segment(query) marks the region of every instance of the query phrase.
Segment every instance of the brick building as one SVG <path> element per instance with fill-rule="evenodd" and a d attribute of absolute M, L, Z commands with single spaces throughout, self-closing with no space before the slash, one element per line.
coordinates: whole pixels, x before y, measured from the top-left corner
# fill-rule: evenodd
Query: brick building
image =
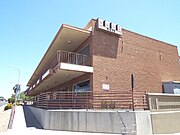
<path fill-rule="evenodd" d="M 60 92 L 78 93 L 87 92 L 99 92 L 101 95 L 115 91 L 114 96 L 119 94 L 116 92 L 121 92 L 123 98 L 123 92 L 131 90 L 131 74 L 134 74 L 135 78 L 135 83 L 134 88 L 136 92 L 145 92 L 152 93 L 150 92 L 163 93 L 163 82 L 180 81 L 180 67 L 178 51 L 176 46 L 142 35 L 130 31 L 122 28 L 120 26 L 98 18 L 97 20 L 93 19 L 86 25 L 84 29 L 79 28 L 63 24 L 59 30 L 41 61 L 27 84 L 28 87 L 27 94 L 31 96 L 36 96 L 41 105 L 46 104 L 52 99 L 59 99 L 64 95 Z M 52 103 L 55 109 L 57 104 Z M 64 100 L 72 98 L 71 94 L 70 98 L 63 98 Z M 46 97 L 44 101 L 42 97 Z"/>

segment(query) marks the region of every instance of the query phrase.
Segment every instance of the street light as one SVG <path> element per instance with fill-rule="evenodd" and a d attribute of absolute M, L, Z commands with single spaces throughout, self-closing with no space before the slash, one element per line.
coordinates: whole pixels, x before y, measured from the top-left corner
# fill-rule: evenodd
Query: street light
<path fill-rule="evenodd" d="M 16 106 L 16 102 L 17 98 L 16 100 L 17 96 L 17 93 L 20 92 L 20 86 L 19 82 L 20 78 L 20 72 L 19 68 L 11 66 L 8 67 L 13 68 L 17 70 L 18 72 L 18 79 L 17 83 L 13 88 L 15 95 L 15 104 Z"/>
<path fill-rule="evenodd" d="M 16 84 L 19 84 L 20 76 L 20 72 L 19 68 L 11 66 L 7 66 L 10 68 L 13 68 L 17 70 L 18 72 L 18 82 L 17 80 L 18 83 Z"/>

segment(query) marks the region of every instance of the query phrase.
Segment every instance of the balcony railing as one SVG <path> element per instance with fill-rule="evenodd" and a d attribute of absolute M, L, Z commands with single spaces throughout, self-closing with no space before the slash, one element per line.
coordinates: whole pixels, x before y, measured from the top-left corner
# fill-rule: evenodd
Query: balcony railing
<path fill-rule="evenodd" d="M 87 65 L 88 57 L 87 55 L 75 53 L 74 52 L 62 51 L 64 50 L 61 50 L 57 51 L 57 57 L 58 63 L 62 63 L 60 62 L 72 64 L 83 65 Z"/>
<path fill-rule="evenodd" d="M 174 109 L 178 109 L 179 111 L 180 107 L 180 95 L 178 94 L 173 94 L 157 93 L 148 93 L 148 106 L 149 110 L 163 110 Z"/>

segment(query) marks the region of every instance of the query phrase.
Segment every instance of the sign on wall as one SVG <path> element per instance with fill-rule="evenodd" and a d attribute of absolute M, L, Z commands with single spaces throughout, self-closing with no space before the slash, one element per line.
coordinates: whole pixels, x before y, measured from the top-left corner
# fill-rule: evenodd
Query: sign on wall
<path fill-rule="evenodd" d="M 110 32 L 115 33 L 119 35 L 122 35 L 122 30 L 121 26 L 118 25 L 113 23 L 106 20 L 104 20 L 100 18 L 98 18 L 97 21 L 97 25 L 99 29 L 102 29 Z"/>
<path fill-rule="evenodd" d="M 110 88 L 109 84 L 102 84 L 102 89 L 105 90 L 109 90 Z"/>

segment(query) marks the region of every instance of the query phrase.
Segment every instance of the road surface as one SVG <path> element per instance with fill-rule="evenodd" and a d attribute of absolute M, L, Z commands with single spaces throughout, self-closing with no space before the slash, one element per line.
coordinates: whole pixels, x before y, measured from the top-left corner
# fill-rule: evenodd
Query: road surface
<path fill-rule="evenodd" d="M 8 103 L 4 101 L 0 101 L 0 107 L 6 104 Z"/>

